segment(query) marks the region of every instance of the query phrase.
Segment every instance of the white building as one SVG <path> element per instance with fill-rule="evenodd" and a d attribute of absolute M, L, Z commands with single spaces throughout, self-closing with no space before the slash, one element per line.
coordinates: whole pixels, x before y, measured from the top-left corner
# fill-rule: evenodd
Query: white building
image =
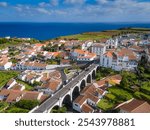
<path fill-rule="evenodd" d="M 43 63 L 35 62 L 20 62 L 22 63 L 19 63 L 14 67 L 12 69 L 27 70 L 45 70 L 47 65 Z"/>
<path fill-rule="evenodd" d="M 92 46 L 93 42 L 94 41 L 89 41 L 91 40 L 87 41 L 81 45 L 81 49 L 84 50 L 86 50 Z"/>
<path fill-rule="evenodd" d="M 100 57 L 100 66 L 106 67 L 107 68 L 111 68 L 117 71 L 126 70 L 132 70 L 137 67 L 138 63 L 137 64 L 137 59 L 135 53 L 131 50 L 125 49 L 124 47 L 124 49 L 117 51 L 109 51 L 104 54 Z"/>
<path fill-rule="evenodd" d="M 107 47 L 107 49 L 114 49 L 118 47 L 119 40 L 118 39 L 118 38 L 113 39 L 111 38 L 106 41 Z"/>
<path fill-rule="evenodd" d="M 72 58 L 77 61 L 86 62 L 95 60 L 96 56 L 96 54 L 94 53 L 90 53 L 90 52 L 78 49 L 75 49 L 71 54 Z"/>
<path fill-rule="evenodd" d="M 0 58 L 0 70 L 7 70 L 11 68 L 12 64 L 12 62 L 9 62 L 9 60 L 7 56 L 5 55 L 1 55 Z"/>
<path fill-rule="evenodd" d="M 91 47 L 91 52 L 97 54 L 97 56 L 99 56 L 103 55 L 106 51 L 106 45 L 101 43 L 94 43 Z"/>

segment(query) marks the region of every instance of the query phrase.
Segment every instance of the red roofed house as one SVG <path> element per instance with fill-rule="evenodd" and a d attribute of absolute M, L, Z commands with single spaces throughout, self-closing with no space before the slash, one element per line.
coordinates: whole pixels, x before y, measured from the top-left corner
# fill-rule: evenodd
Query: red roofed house
<path fill-rule="evenodd" d="M 87 62 L 92 61 L 96 58 L 96 54 L 94 53 L 90 53 L 90 52 L 78 49 L 75 49 L 71 54 L 72 58 L 77 61 Z"/>
<path fill-rule="evenodd" d="M 145 101 L 140 100 L 136 99 L 131 99 L 133 100 L 130 100 L 126 102 L 121 105 L 118 105 L 120 106 L 116 108 L 119 108 L 121 114 L 122 113 L 150 113 L 150 104 Z"/>
<path fill-rule="evenodd" d="M 11 68 L 12 64 L 12 62 L 9 62 L 9 60 L 7 56 L 5 55 L 0 55 L 0 70 L 7 70 Z"/>
<path fill-rule="evenodd" d="M 86 87 L 82 90 L 81 95 L 76 98 L 73 103 L 73 109 L 79 112 L 90 113 L 94 112 L 94 110 L 101 97 L 101 93 L 102 94 L 100 90 L 93 85 L 89 86 Z"/>
<path fill-rule="evenodd" d="M 138 64 L 137 62 L 137 58 L 135 53 L 131 50 L 124 48 L 123 49 L 114 51 L 109 51 L 104 54 L 100 57 L 100 66 L 107 67 L 107 68 L 111 68 L 117 71 L 126 70 L 132 70 L 136 68 Z"/>

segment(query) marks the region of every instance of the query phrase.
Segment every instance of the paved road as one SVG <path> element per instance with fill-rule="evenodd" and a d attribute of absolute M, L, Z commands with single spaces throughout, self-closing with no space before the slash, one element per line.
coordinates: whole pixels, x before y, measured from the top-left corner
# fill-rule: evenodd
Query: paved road
<path fill-rule="evenodd" d="M 59 67 L 55 69 L 58 70 L 60 72 L 62 81 L 62 85 L 66 83 L 67 77 L 65 73 L 64 72 L 64 68 L 62 68 Z"/>
<path fill-rule="evenodd" d="M 48 99 L 43 103 L 34 111 L 32 112 L 35 113 L 42 113 L 46 110 L 52 107 L 60 98 L 61 97 L 62 97 L 72 88 L 87 75 L 92 71 L 90 70 L 92 70 L 98 65 L 93 64 L 89 66 L 86 70 L 81 72 L 80 74 L 67 84 L 61 89 L 57 92 L 51 97 Z"/>

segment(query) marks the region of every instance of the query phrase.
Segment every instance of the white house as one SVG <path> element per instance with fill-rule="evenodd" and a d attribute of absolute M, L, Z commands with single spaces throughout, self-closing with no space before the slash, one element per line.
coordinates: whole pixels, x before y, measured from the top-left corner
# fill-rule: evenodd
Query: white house
<path fill-rule="evenodd" d="M 95 60 L 96 56 L 96 54 L 94 53 L 90 53 L 90 52 L 78 49 L 75 49 L 71 54 L 72 58 L 77 61 L 86 62 L 92 61 Z"/>
<path fill-rule="evenodd" d="M 46 69 L 46 67 L 47 65 L 43 63 L 35 62 L 22 62 L 17 64 L 15 69 L 24 70 L 42 70 Z"/>
<path fill-rule="evenodd" d="M 87 50 L 90 46 L 91 47 L 93 43 L 93 41 L 89 40 L 85 42 L 81 45 L 81 49 L 83 50 Z"/>
<path fill-rule="evenodd" d="M 111 38 L 106 41 L 107 47 L 107 49 L 114 49 L 118 47 L 119 40 L 118 39 L 118 38 L 113 39 Z"/>
<path fill-rule="evenodd" d="M 12 64 L 12 62 L 9 62 L 9 57 L 6 56 L 8 55 L 0 55 L 0 70 L 7 70 L 11 68 Z"/>
<path fill-rule="evenodd" d="M 11 68 L 12 64 L 12 62 L 5 62 L 7 63 L 3 62 L 3 64 L 1 61 L 0 66 L 0 70 L 7 70 Z"/>
<path fill-rule="evenodd" d="M 10 89 L 17 83 L 15 79 L 10 79 L 6 85 L 5 87 L 8 89 Z"/>
<path fill-rule="evenodd" d="M 96 43 L 92 44 L 91 48 L 91 52 L 97 54 L 97 56 L 103 55 L 106 51 L 106 45 L 101 43 Z"/>
<path fill-rule="evenodd" d="M 74 100 L 73 105 L 73 109 L 79 112 L 91 113 L 94 112 L 94 109 L 99 101 L 100 101 L 99 95 L 100 93 L 98 92 L 101 92 L 97 90 L 100 90 L 93 85 L 89 86 L 88 86 L 83 89 L 80 96 L 79 96 Z"/>

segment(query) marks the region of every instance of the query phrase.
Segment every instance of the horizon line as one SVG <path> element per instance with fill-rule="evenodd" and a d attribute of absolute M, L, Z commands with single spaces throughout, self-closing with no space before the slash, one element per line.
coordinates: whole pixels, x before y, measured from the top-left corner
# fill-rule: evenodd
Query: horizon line
<path fill-rule="evenodd" d="M 38 21 L 0 21 L 0 23 L 88 23 L 86 24 L 94 23 L 98 23 L 96 24 L 101 23 L 124 23 L 137 24 L 141 24 L 145 23 L 146 24 L 150 24 L 150 20 L 149 22 L 136 22 L 138 21 L 134 22 L 135 21 L 131 22 L 122 21 L 114 22 L 115 21 L 109 22 L 62 22 L 64 21 L 59 22 L 55 21 L 57 22 L 53 21 L 55 22 L 48 22 L 40 21 L 42 22 Z"/>

